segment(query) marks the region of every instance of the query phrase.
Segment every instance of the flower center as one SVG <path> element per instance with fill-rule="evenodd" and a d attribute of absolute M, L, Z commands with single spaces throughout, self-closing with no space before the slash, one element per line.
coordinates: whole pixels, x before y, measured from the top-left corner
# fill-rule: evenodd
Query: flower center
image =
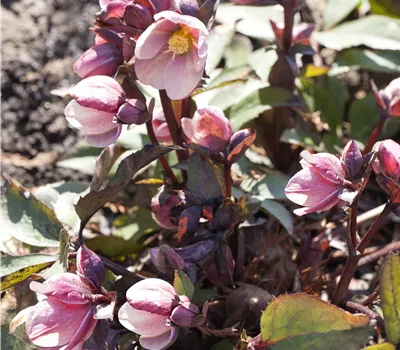
<path fill-rule="evenodd" d="M 192 44 L 192 37 L 190 32 L 188 28 L 182 27 L 174 32 L 170 37 L 168 41 L 169 49 L 171 51 L 175 54 L 181 55 L 187 52 L 189 52 L 188 51 Z"/>

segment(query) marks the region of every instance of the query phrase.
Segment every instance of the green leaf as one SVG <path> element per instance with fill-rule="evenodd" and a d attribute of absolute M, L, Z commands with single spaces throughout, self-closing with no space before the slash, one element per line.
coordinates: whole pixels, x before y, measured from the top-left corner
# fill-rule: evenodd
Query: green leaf
<path fill-rule="evenodd" d="M 270 18 L 279 24 L 283 24 L 283 12 L 280 6 L 268 6 L 262 7 L 244 6 L 240 6 L 230 3 L 223 3 L 218 6 L 216 16 L 216 20 L 221 23 L 233 23 L 237 22 L 236 27 L 236 31 L 244 35 L 260 39 L 272 41 L 275 38 L 269 20 Z"/>
<path fill-rule="evenodd" d="M 400 7 L 398 1 L 394 0 L 369 0 L 369 3 L 371 7 L 371 11 L 376 14 L 379 14 L 395 18 L 400 18 Z"/>
<path fill-rule="evenodd" d="M 268 87 L 255 91 L 251 93 L 229 109 L 229 117 L 233 130 L 235 131 L 239 130 L 241 126 L 255 118 L 264 111 L 277 107 L 298 105 L 302 105 L 302 102 L 288 90 L 282 88 L 272 87 Z"/>
<path fill-rule="evenodd" d="M 348 72 L 349 71 L 361 69 L 370 71 L 386 73 L 396 73 L 400 72 L 400 51 L 383 50 L 374 52 L 370 50 L 354 48 L 355 49 L 349 49 L 341 52 L 333 65 L 331 70 L 327 75 L 334 75 Z"/>
<path fill-rule="evenodd" d="M 292 128 L 290 129 L 285 129 L 281 135 L 280 140 L 282 142 L 283 142 L 299 146 L 304 148 L 305 146 L 310 147 L 318 151 L 318 147 L 315 140 L 314 139 L 313 135 L 299 128 Z"/>
<path fill-rule="evenodd" d="M 282 173 L 278 172 L 271 172 L 266 174 L 261 178 L 256 180 L 253 178 L 249 178 L 245 180 L 241 183 L 241 187 L 243 191 L 250 192 L 261 200 L 270 199 L 280 200 L 283 199 L 287 199 L 285 192 L 285 188 L 290 178 L 286 175 Z"/>
<path fill-rule="evenodd" d="M 396 344 L 400 342 L 400 256 L 398 255 L 390 254 L 386 260 L 381 273 L 380 288 L 381 305 L 385 323 L 385 328 L 388 339 L 392 344 Z"/>
<path fill-rule="evenodd" d="M 273 345 L 273 349 L 294 349 L 298 350 L 323 349 L 358 349 L 367 342 L 371 331 L 368 326 L 369 318 L 364 315 L 353 315 L 335 306 L 325 302 L 315 296 L 303 294 L 293 294 L 291 295 L 283 295 L 272 301 L 263 313 L 261 317 L 261 337 L 263 342 Z M 342 337 L 346 341 L 345 345 L 336 346 Z"/>
<path fill-rule="evenodd" d="M 93 238 L 84 240 L 87 247 L 99 254 L 105 256 L 113 258 L 114 257 L 126 256 L 131 254 L 135 254 L 140 252 L 144 249 L 144 245 L 135 242 L 131 240 L 126 240 L 122 238 L 112 235 L 107 236 L 97 236 Z"/>
<path fill-rule="evenodd" d="M 224 339 L 220 341 L 212 346 L 210 350 L 231 350 L 234 348 L 234 344 L 232 344 L 232 342 L 227 339 Z"/>
<path fill-rule="evenodd" d="M 28 191 L 22 186 L 14 182 L 5 181 L 4 189 L 1 201 L 2 228 L 7 234 L 11 234 L 15 239 L 33 246 L 44 247 L 55 247 L 59 246 L 59 233 L 63 227 L 52 210 L 38 200 Z"/>
<path fill-rule="evenodd" d="M 194 291 L 194 286 L 187 275 L 181 270 L 176 270 L 174 276 L 174 282 L 173 284 L 174 288 L 178 294 L 179 295 L 185 295 L 190 299 L 192 298 Z"/>
<path fill-rule="evenodd" d="M 340 50 L 351 47 L 364 45 L 375 49 L 392 50 L 400 50 L 400 20 L 394 19 L 379 15 L 372 15 L 342 24 L 328 31 L 318 32 L 314 32 L 313 38 L 321 44 L 331 49 Z"/>
<path fill-rule="evenodd" d="M 270 73 L 271 69 L 278 59 L 278 55 L 276 50 L 265 48 L 260 48 L 250 54 L 249 60 L 249 64 L 255 72 L 263 81 L 267 81 Z"/>
<path fill-rule="evenodd" d="M 89 193 L 83 197 L 81 197 L 76 205 L 76 211 L 82 222 L 82 227 L 84 227 L 91 216 L 107 203 L 109 201 L 130 182 L 133 176 L 141 169 L 172 150 L 177 148 L 171 147 L 167 147 L 156 145 L 146 145 L 144 148 L 126 157 L 120 164 L 116 173 L 105 188 L 99 191 L 94 191 Z"/>
<path fill-rule="evenodd" d="M 248 61 L 249 56 L 252 51 L 253 46 L 249 38 L 245 36 L 241 35 L 235 35 L 230 43 L 226 48 L 224 54 L 225 64 L 227 68 L 232 68 L 241 66 L 245 65 Z"/>
<path fill-rule="evenodd" d="M 1 257 L 1 265 L 0 269 L 1 273 L 1 292 L 29 278 L 33 274 L 41 271 L 46 268 L 50 266 L 57 260 L 57 256 L 52 255 L 38 254 L 31 254 L 33 255 Z"/>
<path fill-rule="evenodd" d="M 235 28 L 233 24 L 228 24 L 224 25 L 219 25 L 214 27 L 211 31 L 207 38 L 208 46 L 208 52 L 206 66 L 206 72 L 210 72 L 217 67 L 219 63 L 223 57 L 225 50 L 231 41 L 235 33 Z"/>
<path fill-rule="evenodd" d="M 280 203 L 272 200 L 263 200 L 261 203 L 261 208 L 268 212 L 268 214 L 269 214 L 276 218 L 281 224 L 288 232 L 288 233 L 292 234 L 294 229 L 293 220 L 292 214 Z"/>
<path fill-rule="evenodd" d="M 351 134 L 353 138 L 365 144 L 379 119 L 379 112 L 377 104 L 374 97 L 372 93 L 371 93 L 360 99 L 356 99 L 350 104 L 349 111 L 349 121 L 351 124 Z"/>
<path fill-rule="evenodd" d="M 341 21 L 349 15 L 358 5 L 362 1 L 358 0 L 328 0 L 328 3 L 325 9 L 323 16 L 323 29 L 327 29 L 333 26 Z"/>

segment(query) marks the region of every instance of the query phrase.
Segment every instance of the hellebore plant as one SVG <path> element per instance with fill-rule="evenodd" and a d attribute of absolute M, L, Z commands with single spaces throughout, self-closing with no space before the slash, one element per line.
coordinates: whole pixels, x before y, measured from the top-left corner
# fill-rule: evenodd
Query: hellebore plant
<path fill-rule="evenodd" d="M 354 182 L 355 177 L 361 170 L 363 163 L 363 158 L 357 145 L 354 141 L 350 141 L 346 146 L 340 159 L 328 153 L 320 153 L 312 156 L 308 151 L 303 151 L 301 154 L 302 159 L 300 163 L 303 169 L 290 179 L 285 190 L 286 196 L 293 202 L 306 207 L 294 210 L 295 215 L 302 215 L 314 212 L 321 212 L 329 209 L 338 204 L 341 207 L 350 205 L 357 192 L 358 187 L 356 182 Z"/>
<path fill-rule="evenodd" d="M 113 293 L 107 293 L 102 286 L 105 275 L 103 263 L 99 257 L 83 245 L 77 252 L 77 272 L 59 274 L 51 277 L 43 283 L 31 282 L 30 289 L 44 297 L 36 305 L 22 311 L 13 320 L 10 325 L 11 333 L 20 324 L 24 322 L 27 335 L 30 341 L 43 349 L 53 348 L 65 350 L 81 348 L 83 343 L 91 336 L 97 324 L 99 319 L 112 319 L 115 299 Z"/>
<path fill-rule="evenodd" d="M 190 302 L 187 296 L 177 294 L 173 287 L 168 283 L 162 280 L 153 278 L 149 278 L 133 285 L 126 293 L 127 302 L 119 309 L 118 317 L 121 324 L 127 329 L 140 335 L 139 342 L 145 348 L 151 350 L 159 350 L 164 349 L 171 345 L 176 339 L 178 335 L 179 327 L 189 327 L 200 326 L 199 317 L 200 311 L 197 306 Z"/>

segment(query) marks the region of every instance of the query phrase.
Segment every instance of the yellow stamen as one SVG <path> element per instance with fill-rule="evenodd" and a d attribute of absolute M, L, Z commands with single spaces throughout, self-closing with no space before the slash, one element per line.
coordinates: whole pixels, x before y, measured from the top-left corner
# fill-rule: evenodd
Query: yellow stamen
<path fill-rule="evenodd" d="M 170 37 L 168 41 L 169 49 L 171 51 L 175 54 L 182 55 L 187 52 L 188 52 L 192 44 L 192 37 L 190 32 L 188 28 L 182 27 L 181 28 L 175 31 Z"/>

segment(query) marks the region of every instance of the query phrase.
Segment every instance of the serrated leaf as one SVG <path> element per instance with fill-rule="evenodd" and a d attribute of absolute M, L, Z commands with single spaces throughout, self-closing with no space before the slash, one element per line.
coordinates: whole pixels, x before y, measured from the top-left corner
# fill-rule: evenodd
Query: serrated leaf
<path fill-rule="evenodd" d="M 301 100 L 286 89 L 275 87 L 267 87 L 251 93 L 229 109 L 229 117 L 233 130 L 236 131 L 240 129 L 242 125 L 254 119 L 267 110 L 277 107 L 299 105 L 303 104 Z"/>
<path fill-rule="evenodd" d="M 57 247 L 59 244 L 59 233 L 63 227 L 57 218 L 54 212 L 40 201 L 36 199 L 33 195 L 22 186 L 14 182 L 5 181 L 4 189 L 1 201 L 2 229 L 7 233 L 12 235 L 15 239 L 33 246 L 44 247 Z"/>
<path fill-rule="evenodd" d="M 400 256 L 396 255 L 390 254 L 386 260 L 381 273 L 380 288 L 381 305 L 385 323 L 385 328 L 388 339 L 391 343 L 396 344 L 400 342 Z"/>
<path fill-rule="evenodd" d="M 281 224 L 290 234 L 293 233 L 294 226 L 293 223 L 293 218 L 291 213 L 280 203 L 275 201 L 269 200 L 263 200 L 261 203 L 261 208 L 265 210 L 269 214 L 276 218 Z"/>
<path fill-rule="evenodd" d="M 379 15 L 370 15 L 370 16 L 344 23 L 328 31 L 318 32 L 313 32 L 313 38 L 321 44 L 329 48 L 336 50 L 341 50 L 347 48 L 364 45 L 375 49 L 392 50 L 400 50 L 400 20 L 394 19 Z"/>
<path fill-rule="evenodd" d="M 341 337 L 347 341 L 345 349 L 358 349 L 363 345 L 368 342 L 370 331 L 368 326 L 369 318 L 364 315 L 353 315 L 335 306 L 325 302 L 315 296 L 303 294 L 293 294 L 291 295 L 283 295 L 272 301 L 263 313 L 261 317 L 261 333 L 262 341 L 273 346 L 274 349 L 295 349 L 299 350 L 322 349 L 340 349 L 340 347 L 335 346 Z"/>
<path fill-rule="evenodd" d="M 361 1 L 359 0 L 329 0 L 325 8 L 323 16 L 323 29 L 327 29 L 333 26 L 341 21 L 351 13 Z"/>
<path fill-rule="evenodd" d="M 174 282 L 173 284 L 174 288 L 178 294 L 179 295 L 185 295 L 190 299 L 192 298 L 194 291 L 194 286 L 187 275 L 181 270 L 176 270 L 174 276 Z"/>
<path fill-rule="evenodd" d="M 1 265 L 0 269 L 1 273 L 1 292 L 25 280 L 35 273 L 39 272 L 48 267 L 52 265 L 57 260 L 57 256 L 52 255 L 38 254 L 32 254 L 34 255 L 19 256 L 15 256 L 5 257 L 1 258 Z"/>
<path fill-rule="evenodd" d="M 91 216 L 101 208 L 129 183 L 133 176 L 141 169 L 172 150 L 177 149 L 173 147 L 167 147 L 156 145 L 146 145 L 144 148 L 126 157 L 120 164 L 116 173 L 105 188 L 99 191 L 94 191 L 89 193 L 83 197 L 81 197 L 76 205 L 76 211 L 82 222 L 82 227 L 84 227 Z"/>

